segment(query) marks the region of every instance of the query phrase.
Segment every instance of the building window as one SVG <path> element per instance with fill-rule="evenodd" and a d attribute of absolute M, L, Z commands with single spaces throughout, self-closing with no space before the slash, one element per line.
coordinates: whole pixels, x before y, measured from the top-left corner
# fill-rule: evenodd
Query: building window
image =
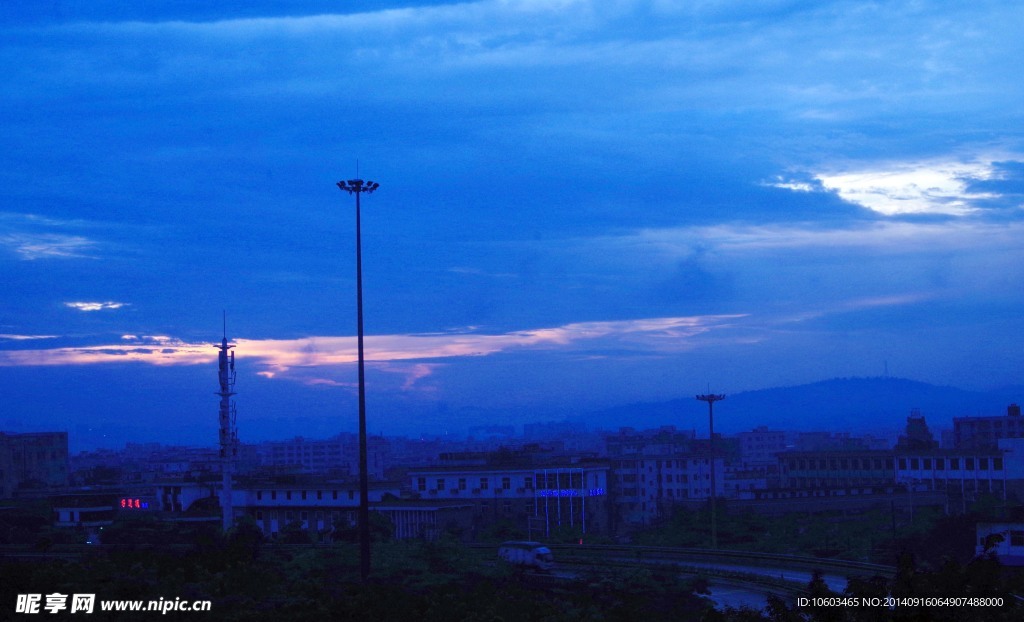
<path fill-rule="evenodd" d="M 286 500 L 291 500 L 292 496 L 292 492 L 291 491 L 287 491 L 286 494 Z"/>
<path fill-rule="evenodd" d="M 1001 458 L 993 458 L 993 470 L 995 470 L 999 471 L 1003 470 L 1003 459 Z"/>
<path fill-rule="evenodd" d="M 923 459 L 923 468 L 926 470 L 931 470 L 932 468 L 932 460 L 928 458 L 924 458 L 926 459 Z"/>
<path fill-rule="evenodd" d="M 426 489 L 426 478 L 424 477 L 421 477 L 417 478 L 417 490 L 420 491 L 425 491 Z"/>
<path fill-rule="evenodd" d="M 349 500 L 354 500 L 354 490 L 349 490 L 348 492 L 348 496 Z"/>
<path fill-rule="evenodd" d="M 271 491 L 271 500 L 276 500 L 277 496 L 276 491 Z"/>
<path fill-rule="evenodd" d="M 959 468 L 959 458 L 951 458 L 950 461 L 950 469 L 953 470 L 958 470 Z"/>
<path fill-rule="evenodd" d="M 262 500 L 262 491 L 257 491 L 256 496 L 257 501 Z M 1 472 L 0 474 L 2 474 Z"/>
<path fill-rule="evenodd" d="M 982 470 L 988 470 L 988 459 L 986 458 L 979 458 L 979 469 Z"/>
<path fill-rule="evenodd" d="M 489 487 L 489 483 L 488 478 L 480 478 L 480 489 L 483 490 L 487 490 Z"/>
<path fill-rule="evenodd" d="M 307 500 L 307 491 L 303 490 L 302 492 L 301 490 L 301 499 L 303 500 Z"/>
<path fill-rule="evenodd" d="M 911 464 L 911 469 L 914 470 L 919 470 L 919 460 L 916 458 L 912 458 L 910 462 Z"/>
<path fill-rule="evenodd" d="M 936 470 L 944 470 L 945 465 L 945 461 L 943 458 L 939 458 L 935 460 L 935 466 Z"/>
<path fill-rule="evenodd" d="M 974 469 L 974 459 L 972 458 L 965 458 L 965 469 L 971 471 L 975 470 Z"/>
<path fill-rule="evenodd" d="M 437 479 L 436 482 L 436 487 L 438 491 L 442 491 L 445 490 L 445 480 L 443 479 Z"/>
<path fill-rule="evenodd" d="M 907 463 L 906 458 L 899 458 L 899 469 L 902 470 L 906 470 L 907 468 Z"/>
<path fill-rule="evenodd" d="M 459 478 L 458 483 L 458 489 L 461 490 L 466 490 L 467 488 L 467 479 L 465 478 Z"/>
<path fill-rule="evenodd" d="M 524 479 L 524 487 L 527 489 L 532 489 L 533 487 L 533 479 L 532 477 L 528 477 Z"/>
<path fill-rule="evenodd" d="M 509 477 L 504 477 L 503 476 L 501 485 L 503 490 L 507 490 L 511 489 L 511 478 Z"/>
<path fill-rule="evenodd" d="M 1024 547 L 1024 531 L 1019 531 L 1015 530 L 1010 532 L 1010 545 L 1016 547 Z"/>
<path fill-rule="evenodd" d="M 323 496 L 323 492 L 319 490 L 317 492 L 317 500 L 322 500 Z"/>
<path fill-rule="evenodd" d="M 300 515 L 300 518 L 302 522 L 308 521 L 308 511 L 302 511 Z"/>
<path fill-rule="evenodd" d="M 338 498 L 338 492 L 337 490 L 333 490 L 332 493 L 332 500 L 337 500 Z"/>

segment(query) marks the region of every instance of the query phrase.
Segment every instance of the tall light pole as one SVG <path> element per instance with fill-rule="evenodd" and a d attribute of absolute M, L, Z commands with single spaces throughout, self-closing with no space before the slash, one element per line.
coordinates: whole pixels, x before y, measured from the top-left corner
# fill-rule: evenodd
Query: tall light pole
<path fill-rule="evenodd" d="M 367 450 L 363 331 L 362 280 L 361 255 L 361 220 L 360 197 L 362 193 L 371 193 L 379 187 L 379 183 L 358 179 L 339 181 L 336 185 L 342 190 L 355 195 L 356 201 L 356 272 L 357 294 L 357 338 L 358 360 L 359 450 L 360 503 L 358 517 L 358 525 L 360 548 L 360 572 L 362 580 L 366 581 L 370 572 L 370 549 Z"/>
<path fill-rule="evenodd" d="M 716 490 L 716 476 L 714 446 L 713 407 L 714 402 L 724 400 L 726 396 L 723 394 L 719 395 L 713 394 L 705 394 L 703 395 L 697 395 L 695 399 L 707 402 L 709 407 L 709 444 L 711 483 L 710 507 L 711 511 L 711 530 L 712 548 L 717 549 Z"/>

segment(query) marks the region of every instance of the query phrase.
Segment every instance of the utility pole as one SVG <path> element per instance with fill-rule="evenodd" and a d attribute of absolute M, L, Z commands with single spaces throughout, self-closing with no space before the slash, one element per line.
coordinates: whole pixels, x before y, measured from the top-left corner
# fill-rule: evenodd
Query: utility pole
<path fill-rule="evenodd" d="M 365 397 L 363 311 L 362 296 L 361 230 L 360 197 L 362 193 L 371 193 L 379 187 L 379 183 L 358 179 L 339 181 L 336 185 L 342 190 L 355 195 L 356 203 L 356 218 L 355 222 L 356 244 L 357 320 L 359 436 L 359 469 L 360 501 L 358 517 L 358 525 L 360 548 L 360 573 L 363 581 L 367 581 L 370 571 L 370 551 L 367 447 Z"/>
<path fill-rule="evenodd" d="M 726 396 L 723 394 L 719 395 L 713 394 L 696 395 L 696 400 L 707 402 L 709 409 L 709 443 L 711 486 L 710 504 L 711 514 L 711 531 L 712 549 L 718 549 L 717 536 L 716 497 L 717 495 L 714 444 L 713 409 L 714 402 L 724 400 Z"/>

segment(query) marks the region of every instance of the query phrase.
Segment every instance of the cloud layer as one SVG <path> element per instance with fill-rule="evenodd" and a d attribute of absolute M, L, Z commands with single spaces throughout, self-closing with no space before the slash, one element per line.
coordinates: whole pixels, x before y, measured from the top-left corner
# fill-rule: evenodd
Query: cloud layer
<path fill-rule="evenodd" d="M 358 174 L 382 185 L 361 203 L 365 312 L 372 363 L 394 380 L 380 391 L 499 404 L 641 399 L 727 375 L 735 388 L 875 371 L 883 360 L 909 377 L 974 387 L 1013 382 L 1024 361 L 1009 336 L 1021 332 L 1024 175 L 1020 72 L 1022 7 L 1009 3 L 864 3 L 851 0 L 687 3 L 593 0 L 357 1 L 338 6 L 304 0 L 292 3 L 219 4 L 90 2 L 55 11 L 24 3 L 0 8 L 0 61 L 7 70 L 0 100 L 0 179 L 6 190 L 0 221 L 0 268 L 5 276 L 0 365 L 94 368 L 86 363 L 138 361 L 169 367 L 206 364 L 226 310 L 240 349 L 264 378 L 291 379 L 313 391 L 352 385 L 345 373 L 317 373 L 351 367 L 355 320 L 354 201 L 333 184 Z"/>

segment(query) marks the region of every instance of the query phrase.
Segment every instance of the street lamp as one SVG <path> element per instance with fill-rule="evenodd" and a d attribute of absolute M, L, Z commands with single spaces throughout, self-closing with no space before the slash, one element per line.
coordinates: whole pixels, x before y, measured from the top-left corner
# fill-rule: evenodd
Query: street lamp
<path fill-rule="evenodd" d="M 713 403 L 725 399 L 726 395 L 707 394 L 703 395 L 697 395 L 695 399 L 707 402 L 709 407 L 709 445 L 711 480 L 711 494 L 710 498 L 711 520 L 711 528 L 712 548 L 717 549 L 716 499 L 716 476 L 714 446 L 713 409 Z"/>
<path fill-rule="evenodd" d="M 356 201 L 356 259 L 358 382 L 359 424 L 359 466 L 360 500 L 358 518 L 358 525 L 360 548 L 360 573 L 363 581 L 367 580 L 370 570 L 370 551 L 368 482 L 364 360 L 361 249 L 361 220 L 360 199 L 361 193 L 371 193 L 379 187 L 379 183 L 358 179 L 344 181 L 339 181 L 336 185 L 342 190 L 355 195 Z"/>

